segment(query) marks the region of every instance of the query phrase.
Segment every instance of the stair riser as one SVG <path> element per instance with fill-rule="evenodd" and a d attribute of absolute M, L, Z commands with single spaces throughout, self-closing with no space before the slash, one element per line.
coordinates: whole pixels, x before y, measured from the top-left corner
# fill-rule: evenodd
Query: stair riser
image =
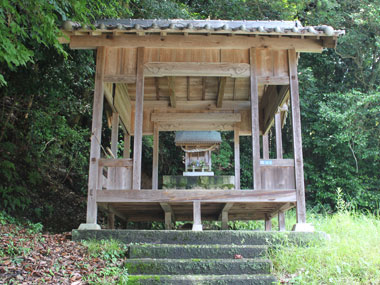
<path fill-rule="evenodd" d="M 290 232 L 271 232 L 249 231 L 205 231 L 201 232 L 189 231 L 169 231 L 137 230 L 72 230 L 72 237 L 74 241 L 87 240 L 115 239 L 128 244 L 138 242 L 142 243 L 163 244 L 197 244 L 201 245 L 214 244 L 231 245 L 229 244 L 242 245 L 264 245 L 273 241 L 276 245 L 285 241 L 302 244 L 317 240 L 322 240 L 326 238 L 325 234 L 316 232 L 312 233 Z"/>
<path fill-rule="evenodd" d="M 151 276 L 137 276 L 129 275 L 128 285 L 140 284 L 143 285 L 160 285 L 164 284 L 169 285 L 173 284 L 177 285 L 182 285 L 207 284 L 211 285 L 215 284 L 222 285 L 231 285 L 229 284 L 238 285 L 270 285 L 274 284 L 277 280 L 272 276 L 251 276 L 243 278 L 229 277 L 223 276 L 217 279 L 213 278 L 204 278 L 201 280 L 194 280 L 193 278 L 185 279 L 187 278 L 180 279 L 167 277 Z"/>
<path fill-rule="evenodd" d="M 264 247 L 253 248 L 239 247 L 233 247 L 225 248 L 211 247 L 207 248 L 203 247 L 180 247 L 182 246 L 174 247 L 173 246 L 167 247 L 163 246 L 161 247 L 137 246 L 134 245 L 129 247 L 129 258 L 137 258 L 176 259 L 196 258 L 203 259 L 234 259 L 235 255 L 241 255 L 245 258 L 256 258 L 265 256 L 266 252 L 266 248 Z"/>
<path fill-rule="evenodd" d="M 128 269 L 129 274 L 142 275 L 146 274 L 153 275 L 176 275 L 191 274 L 195 275 L 199 274 L 216 275 L 223 275 L 227 274 L 231 275 L 248 274 L 268 274 L 271 270 L 271 263 L 268 261 L 255 261 L 241 260 L 237 261 L 223 260 L 189 260 L 174 262 L 173 261 L 167 262 L 164 260 L 158 260 L 148 261 L 139 259 L 141 260 L 127 260 L 125 265 Z"/>

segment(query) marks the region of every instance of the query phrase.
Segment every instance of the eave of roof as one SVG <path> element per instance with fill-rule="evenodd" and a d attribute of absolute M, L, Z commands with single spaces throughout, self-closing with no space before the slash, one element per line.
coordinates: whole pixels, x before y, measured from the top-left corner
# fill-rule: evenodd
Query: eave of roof
<path fill-rule="evenodd" d="M 303 27 L 299 21 L 236 21 L 214 20 L 190 20 L 172 19 L 164 20 L 124 19 L 109 19 L 107 20 L 98 20 L 91 26 L 83 26 L 78 23 L 67 21 L 63 23 L 63 29 L 65 33 L 77 35 L 88 34 L 96 36 L 109 33 L 128 34 L 132 33 L 143 34 L 147 33 L 152 34 L 165 32 L 166 33 L 205 34 L 222 34 L 253 35 L 275 35 L 321 37 L 337 37 L 344 34 L 345 30 L 335 30 L 330 26 L 323 25 L 319 26 L 309 26 Z"/>
<path fill-rule="evenodd" d="M 220 132 L 214 131 L 177 131 L 176 134 L 175 139 L 175 143 L 177 144 L 181 144 L 208 143 L 221 143 L 222 141 Z"/>

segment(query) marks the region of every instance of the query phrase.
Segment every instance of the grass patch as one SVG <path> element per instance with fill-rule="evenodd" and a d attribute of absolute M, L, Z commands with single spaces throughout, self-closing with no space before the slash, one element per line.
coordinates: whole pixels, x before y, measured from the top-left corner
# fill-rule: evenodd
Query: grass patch
<path fill-rule="evenodd" d="M 296 284 L 380 284 L 380 221 L 379 216 L 346 211 L 343 211 L 333 215 L 325 215 L 309 214 L 308 221 L 314 225 L 317 231 L 322 231 L 328 233 L 331 238 L 329 241 L 313 243 L 307 247 L 301 247 L 289 244 L 285 244 L 274 249 L 269 253 L 274 265 L 274 272 L 281 281 Z M 290 214 L 290 221 L 295 214 Z M 291 225 L 295 223 L 287 223 Z"/>

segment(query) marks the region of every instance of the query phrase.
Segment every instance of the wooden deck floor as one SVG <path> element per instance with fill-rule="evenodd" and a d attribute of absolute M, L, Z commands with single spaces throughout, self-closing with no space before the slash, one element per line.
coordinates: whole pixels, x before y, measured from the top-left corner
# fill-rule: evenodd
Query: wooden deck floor
<path fill-rule="evenodd" d="M 229 220 L 263 220 L 267 217 L 274 217 L 280 211 L 285 211 L 295 206 L 296 199 L 294 190 L 269 191 L 237 190 L 139 190 L 99 190 L 97 193 L 97 199 L 98 203 L 103 209 L 107 209 L 131 221 L 164 221 L 166 215 L 161 204 L 169 205 L 176 221 L 193 221 L 193 201 L 201 201 L 201 216 L 202 220 L 206 220 L 217 221 L 221 219 L 221 214 L 227 203 L 231 206 L 228 211 L 228 216 Z"/>

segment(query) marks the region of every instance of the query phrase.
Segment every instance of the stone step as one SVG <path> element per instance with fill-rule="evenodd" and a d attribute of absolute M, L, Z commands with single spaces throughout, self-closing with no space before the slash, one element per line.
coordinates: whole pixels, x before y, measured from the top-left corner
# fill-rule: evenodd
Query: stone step
<path fill-rule="evenodd" d="M 176 284 L 182 285 L 195 284 L 206 284 L 210 285 L 214 284 L 218 284 L 250 285 L 267 285 L 274 284 L 277 282 L 276 278 L 270 275 L 264 275 L 259 274 L 255 275 L 128 275 L 128 285 L 132 285 L 139 284 L 144 285 L 169 284 L 167 285 Z"/>
<path fill-rule="evenodd" d="M 174 230 L 169 231 L 163 230 L 72 230 L 72 237 L 74 241 L 86 240 L 97 239 L 95 240 L 108 239 L 115 239 L 129 244 L 139 242 L 143 243 L 164 244 L 197 244 L 204 245 L 208 244 L 243 245 L 264 245 L 273 242 L 277 244 L 284 241 L 293 242 L 301 244 L 307 243 L 314 240 L 326 239 L 326 234 L 318 232 L 275 232 L 253 231 L 226 231 L 222 230 L 216 231 L 200 231 L 202 232 Z"/>
<path fill-rule="evenodd" d="M 133 259 L 142 258 L 171 259 L 184 259 L 188 258 L 211 259 L 234 259 L 236 255 L 240 255 L 244 258 L 254 258 L 263 257 L 267 251 L 267 246 L 263 245 L 183 245 L 161 244 L 133 244 L 129 246 L 129 258 Z"/>
<path fill-rule="evenodd" d="M 266 259 L 150 259 L 128 259 L 125 263 L 129 274 L 134 275 L 215 275 L 236 275 L 245 274 L 249 275 L 256 274 L 269 274 L 272 267 L 271 261 Z"/>

